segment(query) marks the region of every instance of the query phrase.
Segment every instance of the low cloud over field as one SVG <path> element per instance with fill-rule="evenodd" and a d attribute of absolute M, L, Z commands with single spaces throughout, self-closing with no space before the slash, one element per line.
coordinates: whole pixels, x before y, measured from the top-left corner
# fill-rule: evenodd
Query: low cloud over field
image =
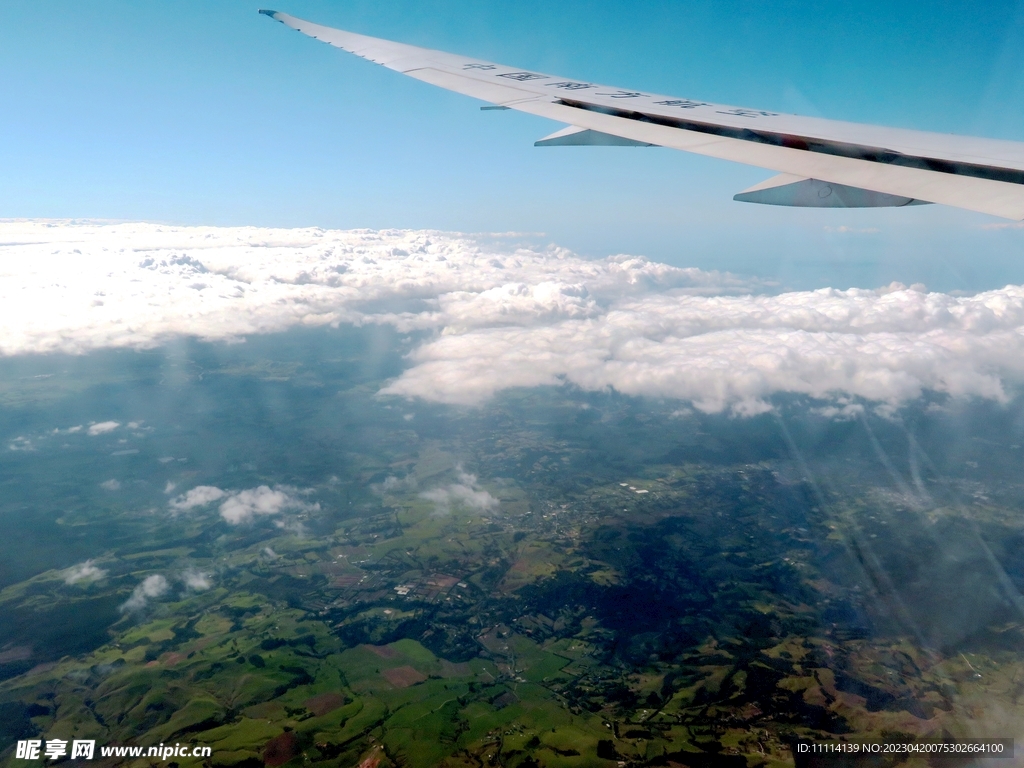
<path fill-rule="evenodd" d="M 459 468 L 458 473 L 458 482 L 421 493 L 421 497 L 433 502 L 435 506 L 435 511 L 439 514 L 446 514 L 450 512 L 453 505 L 480 512 L 490 512 L 499 508 L 499 500 L 477 485 L 477 476 L 466 473 Z"/>
<path fill-rule="evenodd" d="M 320 509 L 319 504 L 307 502 L 300 498 L 301 490 L 287 486 L 276 486 L 272 488 L 264 484 L 255 488 L 238 491 L 226 491 L 213 486 L 198 486 L 171 500 L 168 504 L 172 511 L 181 512 L 207 506 L 217 501 L 223 500 L 219 507 L 219 513 L 224 520 L 233 525 L 248 522 L 258 516 L 271 516 L 286 512 L 316 511 Z"/>
<path fill-rule="evenodd" d="M 87 582 L 96 581 L 102 579 L 107 575 L 107 571 L 95 565 L 91 559 L 68 569 L 64 572 L 64 579 L 66 584 L 71 585 L 81 582 Z"/>
<path fill-rule="evenodd" d="M 129 598 L 121 607 L 121 612 L 133 612 L 143 610 L 148 604 L 149 600 L 162 596 L 168 591 L 169 587 L 167 579 L 163 575 L 155 574 L 147 577 L 134 589 L 132 594 Z"/>
<path fill-rule="evenodd" d="M 384 393 L 456 404 L 481 404 L 502 388 L 570 383 L 592 390 L 612 387 L 624 393 L 680 398 L 707 412 L 760 413 L 774 393 L 798 393 L 841 403 L 852 397 L 894 406 L 930 391 L 1003 400 L 1008 387 L 1024 381 L 1024 287 L 1012 286 L 967 297 L 927 292 L 921 287 L 808 291 L 771 295 L 733 276 L 668 266 L 629 256 L 589 261 L 561 249 L 508 251 L 479 238 L 438 232 L 288 230 L 8 222 L 0 223 L 0 355 L 87 351 L 104 347 L 151 347 L 177 335 L 229 340 L 303 325 L 386 323 L 405 331 L 433 332 L 411 355 L 408 369 L 385 387 Z M 115 422 L 90 425 L 90 435 L 118 428 Z"/>
<path fill-rule="evenodd" d="M 187 590 L 198 592 L 208 590 L 212 585 L 210 574 L 194 569 L 187 569 L 181 575 L 181 580 Z"/>

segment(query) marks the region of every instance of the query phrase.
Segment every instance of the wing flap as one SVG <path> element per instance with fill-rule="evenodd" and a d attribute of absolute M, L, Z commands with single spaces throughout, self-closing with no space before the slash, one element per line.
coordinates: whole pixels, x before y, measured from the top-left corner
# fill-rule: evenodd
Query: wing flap
<path fill-rule="evenodd" d="M 645 142 L 637 141 L 612 134 L 604 133 L 585 128 L 574 126 L 569 126 L 545 137 L 535 142 L 534 146 L 632 146 L 647 147 L 656 145 Z"/>
<path fill-rule="evenodd" d="M 842 208 L 896 207 L 910 205 L 927 204 L 923 201 L 814 179 L 804 179 L 787 174 L 781 174 L 735 195 L 733 199 L 737 201 L 791 207 Z"/>
<path fill-rule="evenodd" d="M 864 161 L 854 158 L 819 153 L 684 130 L 637 120 L 626 120 L 610 115 L 539 102 L 525 102 L 513 108 L 591 129 L 657 145 L 760 167 L 778 172 L 934 203 L 938 203 L 1017 220 L 1024 219 L 1024 186 L 1005 182 Z"/>

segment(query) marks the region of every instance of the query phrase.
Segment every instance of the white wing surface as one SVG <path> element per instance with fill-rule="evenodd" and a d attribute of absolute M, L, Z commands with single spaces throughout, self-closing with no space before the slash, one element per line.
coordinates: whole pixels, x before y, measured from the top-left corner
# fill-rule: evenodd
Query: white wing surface
<path fill-rule="evenodd" d="M 506 108 L 519 110 L 565 123 L 567 127 L 537 142 L 541 146 L 590 145 L 663 146 L 765 168 L 781 174 L 738 194 L 734 199 L 771 204 L 816 207 L 871 207 L 937 203 L 1024 221 L 1024 143 L 899 129 L 783 114 L 609 87 L 535 72 L 326 27 L 274 11 L 260 12 L 304 34 L 414 78 Z"/>

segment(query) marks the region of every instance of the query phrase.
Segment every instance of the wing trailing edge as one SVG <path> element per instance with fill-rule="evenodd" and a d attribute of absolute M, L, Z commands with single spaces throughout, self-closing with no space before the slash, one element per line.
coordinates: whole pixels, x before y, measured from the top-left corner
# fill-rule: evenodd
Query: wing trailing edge
<path fill-rule="evenodd" d="M 822 201 L 812 207 L 869 207 L 937 203 L 1024 221 L 1024 143 L 892 128 L 784 114 L 598 85 L 330 28 L 275 11 L 261 10 L 262 14 L 311 37 L 416 79 L 504 107 L 548 118 L 571 126 L 537 142 L 538 146 L 616 145 L 609 136 L 628 146 L 662 146 L 760 167 L 793 177 L 791 182 L 742 191 L 734 199 L 777 205 L 801 205 Z"/>

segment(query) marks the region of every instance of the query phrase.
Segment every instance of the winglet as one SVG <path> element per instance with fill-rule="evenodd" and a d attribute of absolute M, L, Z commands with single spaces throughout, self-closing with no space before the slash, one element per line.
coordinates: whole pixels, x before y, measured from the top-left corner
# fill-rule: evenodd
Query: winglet
<path fill-rule="evenodd" d="M 272 19 L 277 20 L 276 16 L 277 16 L 278 12 L 274 10 L 260 9 L 258 11 L 259 14 L 266 15 Z"/>

